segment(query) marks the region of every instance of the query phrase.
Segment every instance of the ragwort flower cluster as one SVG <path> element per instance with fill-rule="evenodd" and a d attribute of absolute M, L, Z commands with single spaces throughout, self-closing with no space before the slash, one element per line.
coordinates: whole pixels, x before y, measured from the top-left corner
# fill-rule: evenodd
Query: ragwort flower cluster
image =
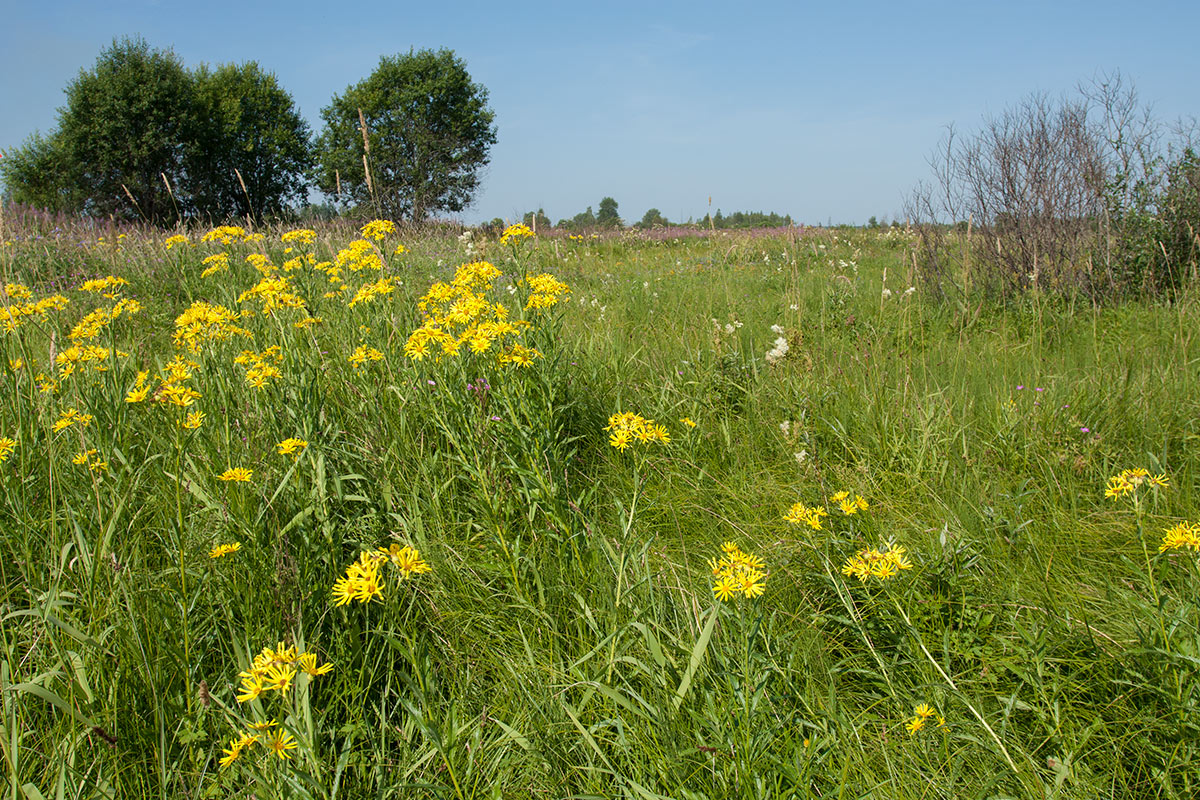
<path fill-rule="evenodd" d="M 213 304 L 203 301 L 197 301 L 176 318 L 173 342 L 177 348 L 186 349 L 191 353 L 198 353 L 204 343 L 212 341 L 223 341 L 236 336 L 250 336 L 250 332 L 236 324 L 241 319 L 241 314 L 218 304 Z"/>
<path fill-rule="evenodd" d="M 297 651 L 296 646 L 287 646 L 281 641 L 276 648 L 265 647 L 254 659 L 249 669 L 240 673 L 241 683 L 241 693 L 236 697 L 239 703 L 255 700 L 268 693 L 275 692 L 285 697 L 290 690 L 297 675 L 301 672 L 313 677 L 330 673 L 333 664 L 328 663 L 318 666 L 316 654 Z"/>
<path fill-rule="evenodd" d="M 609 444 L 620 451 L 626 450 L 632 443 L 644 444 L 655 443 L 665 445 L 670 443 L 670 434 L 664 426 L 632 412 L 622 412 L 610 416 L 609 423 L 603 430 L 610 432 Z"/>
<path fill-rule="evenodd" d="M 415 575 L 429 572 L 431 568 L 421 557 L 417 549 L 410 546 L 403 546 L 393 543 L 387 548 L 380 547 L 373 551 L 364 551 L 357 560 L 348 567 L 345 575 L 336 581 L 332 591 L 332 598 L 335 605 L 342 606 L 354 601 L 365 603 L 383 597 L 383 585 L 380 573 L 387 565 L 395 566 L 401 583 Z"/>
<path fill-rule="evenodd" d="M 44 320 L 49 311 L 62 310 L 71 302 L 62 294 L 55 294 L 33 302 L 33 292 L 23 284 L 9 283 L 3 287 L 3 297 L 0 301 L 0 332 L 11 333 L 27 319 L 35 317 Z"/>
<path fill-rule="evenodd" d="M 256 389 L 260 389 L 266 386 L 268 381 L 280 378 L 282 373 L 278 366 L 283 357 L 282 350 L 279 345 L 273 345 L 260 352 L 246 350 L 233 360 L 235 364 L 245 369 L 245 382 L 250 386 Z"/>
<path fill-rule="evenodd" d="M 847 559 L 841 570 L 844 576 L 857 578 L 864 583 L 872 579 L 882 582 L 897 575 L 900 571 L 912 569 L 912 564 L 908 561 L 905 547 L 891 543 L 884 547 L 859 550 L 855 555 Z"/>
<path fill-rule="evenodd" d="M 937 728 L 946 728 L 946 723 L 944 717 L 936 712 L 932 707 L 927 704 L 923 703 L 914 707 L 914 717 L 904 726 L 910 735 L 914 735 L 925 727 L 928 720 L 935 719 Z"/>
<path fill-rule="evenodd" d="M 314 653 L 298 652 L 296 646 L 288 646 L 280 642 L 276 648 L 265 647 L 254 659 L 249 669 L 240 673 L 241 691 L 236 700 L 241 703 L 257 700 L 275 691 L 277 697 L 286 697 L 298 675 L 304 673 L 309 679 L 330 673 L 334 666 L 329 662 L 319 665 Z M 290 752 L 298 747 L 294 737 L 287 731 L 280 729 L 275 719 L 248 723 L 246 729 L 224 749 L 219 763 L 222 768 L 228 767 L 239 759 L 244 752 L 260 745 L 267 755 L 273 755 L 282 760 L 290 759 Z"/>
<path fill-rule="evenodd" d="M 1118 474 L 1109 478 L 1106 487 L 1105 496 L 1114 499 L 1129 497 L 1136 503 L 1138 498 L 1138 492 L 1143 486 L 1155 489 L 1168 487 L 1169 480 L 1165 473 L 1155 476 L 1144 468 L 1124 469 Z"/>
<path fill-rule="evenodd" d="M 782 518 L 793 525 L 806 525 L 814 530 L 822 530 L 822 518 L 827 517 L 828 513 L 823 506 L 809 506 L 802 502 L 796 502 Z"/>
<path fill-rule="evenodd" d="M 435 282 L 417 304 L 424 318 L 422 325 L 411 333 L 404 347 L 405 355 L 417 362 L 432 354 L 437 358 L 458 356 L 465 347 L 474 355 L 495 352 L 498 365 L 531 366 L 534 359 L 543 357 L 539 351 L 519 344 L 516 340 L 530 323 L 524 320 L 509 320 L 509 310 L 499 302 L 492 303 L 486 295 L 502 272 L 489 262 L 480 261 L 460 265 L 451 283 Z"/>
<path fill-rule="evenodd" d="M 727 542 L 722 545 L 722 555 L 718 558 L 709 559 L 714 581 L 712 589 L 716 598 L 722 601 L 728 601 L 739 594 L 750 599 L 761 596 L 765 590 L 765 583 L 767 576 L 762 559 L 742 551 L 735 543 Z"/>
<path fill-rule="evenodd" d="M 503 245 L 512 242 L 518 244 L 525 239 L 533 237 L 534 233 L 528 226 L 522 223 L 518 223 L 509 226 L 504 230 L 499 241 Z"/>
<path fill-rule="evenodd" d="M 1194 551 L 1200 551 L 1200 523 L 1181 522 L 1164 532 L 1163 540 L 1159 548 L 1160 553 L 1176 549 L 1190 549 Z"/>

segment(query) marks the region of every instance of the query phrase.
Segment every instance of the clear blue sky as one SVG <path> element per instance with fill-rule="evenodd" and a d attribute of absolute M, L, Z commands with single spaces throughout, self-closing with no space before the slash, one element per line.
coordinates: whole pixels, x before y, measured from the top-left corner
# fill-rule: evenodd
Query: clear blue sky
<path fill-rule="evenodd" d="M 500 137 L 476 203 L 461 216 L 468 223 L 542 207 L 554 221 L 613 195 L 624 218 L 635 221 L 652 205 L 672 220 L 704 216 L 711 195 L 714 210 L 776 210 L 808 223 L 853 222 L 897 214 L 911 185 L 928 175 L 927 158 L 949 122 L 967 130 L 1033 91 L 1067 92 L 1099 71 L 1121 70 L 1164 120 L 1200 115 L 1199 2 L 878 2 L 644 3 L 309 2 L 96 2 L 0 0 L 0 148 L 18 144 L 31 132 L 52 130 L 65 85 L 118 36 L 141 34 L 154 47 L 173 49 L 188 66 L 255 60 L 278 77 L 316 131 L 329 98 L 370 73 L 382 55 L 422 48 L 451 47 L 489 91 Z"/>

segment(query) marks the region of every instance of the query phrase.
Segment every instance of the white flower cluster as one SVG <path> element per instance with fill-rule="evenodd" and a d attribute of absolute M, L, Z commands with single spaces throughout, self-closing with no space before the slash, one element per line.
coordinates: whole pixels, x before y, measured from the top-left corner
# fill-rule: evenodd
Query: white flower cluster
<path fill-rule="evenodd" d="M 723 329 L 725 334 L 731 335 L 738 329 L 744 326 L 742 322 L 734 320 L 733 322 L 724 324 Z M 722 330 L 722 325 L 717 319 L 713 318 L 709 321 L 711 321 L 719 337 Z"/>
<path fill-rule="evenodd" d="M 465 247 L 465 254 L 468 256 L 474 255 L 476 251 L 475 244 L 473 237 L 473 231 L 470 229 L 466 229 L 458 238 L 459 243 Z"/>
<path fill-rule="evenodd" d="M 787 339 L 784 335 L 778 335 L 773 344 L 772 349 L 767 352 L 765 358 L 766 362 L 770 365 L 775 365 L 784 359 L 790 350 L 790 346 Z M 773 333 L 780 334 L 784 334 L 784 329 L 778 325 L 773 325 L 771 329 Z"/>

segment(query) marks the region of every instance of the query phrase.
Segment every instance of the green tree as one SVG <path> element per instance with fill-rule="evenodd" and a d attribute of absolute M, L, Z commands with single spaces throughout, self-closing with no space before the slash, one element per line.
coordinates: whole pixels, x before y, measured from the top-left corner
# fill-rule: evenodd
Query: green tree
<path fill-rule="evenodd" d="M 577 231 L 589 229 L 596 226 L 596 217 L 590 205 L 585 211 L 577 214 L 569 220 L 564 219 L 559 221 L 556 227 L 562 228 L 566 228 Z"/>
<path fill-rule="evenodd" d="M 156 223 L 174 218 L 179 210 L 163 177 L 175 188 L 181 181 L 185 143 L 192 137 L 195 126 L 194 83 L 174 52 L 155 50 L 139 37 L 117 40 L 99 55 L 94 69 L 82 72 L 66 89 L 67 106 L 60 110 L 59 129 L 62 151 L 70 166 L 71 176 L 86 199 L 78 210 L 97 215 L 112 215 L 131 219 L 141 217 Z"/>
<path fill-rule="evenodd" d="M 545 213 L 544 209 L 540 208 L 535 212 L 526 212 L 523 216 L 522 220 L 524 224 L 539 231 L 553 227 L 551 221 Z"/>
<path fill-rule="evenodd" d="M 651 228 L 655 226 L 667 226 L 670 224 L 657 208 L 651 208 L 646 212 L 641 220 L 638 224 L 638 227 L 645 228 Z"/>
<path fill-rule="evenodd" d="M 605 227 L 620 227 L 622 223 L 617 211 L 618 207 L 618 203 L 611 197 L 605 197 L 600 202 L 596 216 L 596 224 Z"/>
<path fill-rule="evenodd" d="M 493 112 L 487 107 L 487 90 L 470 79 L 464 62 L 448 50 L 424 50 L 382 59 L 372 75 L 335 97 L 321 113 L 326 126 L 318 142 L 318 186 L 332 196 L 340 183 L 342 199 L 361 205 L 373 205 L 382 216 L 420 221 L 437 211 L 460 211 L 472 201 L 496 137 Z M 364 156 L 370 172 L 364 170 Z"/>
<path fill-rule="evenodd" d="M 280 215 L 290 204 L 302 203 L 307 193 L 306 175 L 313 165 L 309 127 L 298 113 L 291 95 L 280 87 L 274 75 L 263 71 L 255 61 L 237 65 L 222 65 L 213 70 L 203 66 L 194 72 L 196 108 L 206 123 L 186 146 L 184 186 L 195 214 L 210 220 L 249 216 L 256 219 Z"/>
<path fill-rule="evenodd" d="M 0 162 L 0 170 L 11 201 L 58 212 L 75 212 L 81 208 L 86 198 L 75 176 L 75 170 L 62 136 L 56 132 L 46 136 L 36 133 L 18 147 L 8 151 Z"/>

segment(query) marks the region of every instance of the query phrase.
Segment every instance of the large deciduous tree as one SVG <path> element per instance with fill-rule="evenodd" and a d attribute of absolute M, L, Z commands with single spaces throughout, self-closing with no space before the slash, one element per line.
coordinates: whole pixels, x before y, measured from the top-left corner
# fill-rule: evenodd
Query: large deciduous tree
<path fill-rule="evenodd" d="M 611 197 L 605 197 L 600 202 L 596 216 L 596 223 L 601 226 L 606 227 L 619 227 L 623 224 L 618 212 L 618 203 Z"/>
<path fill-rule="evenodd" d="M 287 205 L 303 201 L 306 195 L 306 173 L 312 166 L 310 129 L 296 109 L 292 97 L 278 85 L 275 75 L 263 71 L 255 61 L 237 65 L 223 65 L 211 70 L 202 66 L 194 72 L 197 111 L 202 122 L 186 150 L 184 186 L 195 215 L 212 220 L 247 216 L 257 219 L 281 215 Z"/>
<path fill-rule="evenodd" d="M 83 212 L 162 222 L 175 217 L 178 209 L 166 185 L 177 186 L 181 179 L 185 145 L 193 136 L 196 123 L 194 83 L 175 53 L 153 49 L 141 38 L 118 39 L 100 55 L 93 70 L 83 72 L 66 88 L 67 106 L 61 110 L 58 134 L 80 191 L 86 196 Z"/>
<path fill-rule="evenodd" d="M 471 80 L 464 62 L 450 50 L 422 50 L 383 59 L 369 78 L 349 87 L 321 111 L 326 127 L 318 142 L 318 184 L 323 191 L 346 202 L 369 207 L 383 216 L 421 221 L 438 211 L 459 212 L 472 201 L 496 137 L 493 112 L 487 107 L 487 89 Z"/>

